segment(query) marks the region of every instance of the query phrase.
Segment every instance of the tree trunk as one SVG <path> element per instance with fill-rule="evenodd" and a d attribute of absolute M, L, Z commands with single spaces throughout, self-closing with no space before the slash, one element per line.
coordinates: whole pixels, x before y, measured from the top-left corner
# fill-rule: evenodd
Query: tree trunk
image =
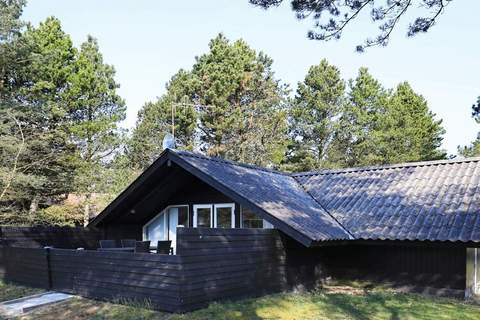
<path fill-rule="evenodd" d="M 84 211 L 84 227 L 86 227 L 88 225 L 90 217 L 91 206 L 90 202 L 91 196 L 90 194 L 86 194 L 85 198 Z"/>
<path fill-rule="evenodd" d="M 39 201 L 39 195 L 35 195 L 32 200 L 30 204 L 29 211 L 29 215 L 33 222 L 33 220 L 34 216 L 38 209 Z"/>

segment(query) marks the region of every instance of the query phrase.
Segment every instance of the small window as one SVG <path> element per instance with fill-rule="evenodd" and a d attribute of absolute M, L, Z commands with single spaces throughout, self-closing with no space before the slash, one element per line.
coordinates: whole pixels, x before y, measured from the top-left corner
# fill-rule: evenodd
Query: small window
<path fill-rule="evenodd" d="M 149 240 L 153 242 L 159 240 L 173 240 L 176 236 L 176 229 L 179 224 L 185 227 L 189 227 L 189 218 L 188 205 L 177 205 L 173 206 L 169 206 L 143 226 L 143 240 Z"/>
<path fill-rule="evenodd" d="M 263 220 L 263 228 L 266 229 L 274 229 L 274 226 L 269 222 L 265 220 Z"/>
<path fill-rule="evenodd" d="M 252 211 L 250 209 L 244 208 L 242 206 L 241 215 L 242 228 L 263 228 L 264 226 L 264 220 L 257 215 Z"/>
<path fill-rule="evenodd" d="M 167 239 L 167 226 L 165 220 L 165 214 L 161 213 L 153 219 L 145 226 L 144 231 L 144 239 L 147 240 L 163 240 Z"/>
<path fill-rule="evenodd" d="M 215 222 L 214 224 L 215 228 L 234 228 L 235 226 L 235 215 L 234 210 L 235 206 L 232 202 L 232 204 L 215 204 Z"/>
<path fill-rule="evenodd" d="M 212 205 L 194 205 L 194 212 L 193 227 L 204 228 L 208 228 L 212 227 Z"/>

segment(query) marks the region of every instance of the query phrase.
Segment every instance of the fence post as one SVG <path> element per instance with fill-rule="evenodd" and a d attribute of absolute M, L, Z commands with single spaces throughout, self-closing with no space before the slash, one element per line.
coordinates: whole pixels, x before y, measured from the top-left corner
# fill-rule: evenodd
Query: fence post
<path fill-rule="evenodd" d="M 48 279 L 48 288 L 46 289 L 51 290 L 52 288 L 52 274 L 51 270 L 50 253 L 50 249 L 51 251 L 52 247 L 47 246 L 45 247 L 44 247 L 46 254 L 47 273 Z"/>

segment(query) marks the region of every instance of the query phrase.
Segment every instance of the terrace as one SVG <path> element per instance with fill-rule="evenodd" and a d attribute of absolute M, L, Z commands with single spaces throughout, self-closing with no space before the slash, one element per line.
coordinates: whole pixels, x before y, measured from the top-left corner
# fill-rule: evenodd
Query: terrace
<path fill-rule="evenodd" d="M 112 248 L 95 248 L 89 247 L 98 241 L 95 237 L 102 236 L 93 231 L 88 239 L 76 239 L 63 241 L 63 246 L 73 248 L 58 248 L 61 239 L 55 239 L 54 230 L 48 230 L 48 236 L 43 239 L 40 235 L 26 234 L 29 239 L 36 239 L 38 248 L 17 247 L 21 242 L 10 236 L 10 245 L 1 247 L 0 253 L 0 274 L 5 280 L 40 288 L 75 294 L 96 299 L 114 301 L 122 300 L 143 302 L 147 301 L 155 309 L 173 312 L 184 312 L 207 306 L 210 301 L 272 292 L 284 289 L 278 286 L 284 280 L 278 279 L 285 276 L 285 260 L 279 235 L 276 230 L 234 229 L 178 228 L 176 255 L 124 250 L 107 250 Z M 40 248 L 47 244 L 57 244 L 57 248 L 52 247 Z M 83 245 L 81 250 L 72 247 Z M 63 236 L 67 233 L 57 232 Z"/>

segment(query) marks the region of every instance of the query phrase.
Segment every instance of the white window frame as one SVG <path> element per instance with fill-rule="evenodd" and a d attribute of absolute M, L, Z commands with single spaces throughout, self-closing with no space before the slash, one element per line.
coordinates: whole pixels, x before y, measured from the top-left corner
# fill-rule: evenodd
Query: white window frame
<path fill-rule="evenodd" d="M 275 228 L 273 224 L 272 224 L 268 221 L 262 218 L 261 217 L 262 221 L 262 229 L 273 229 Z M 244 207 L 240 206 L 240 228 L 244 228 L 243 221 L 243 208 Z"/>
<path fill-rule="evenodd" d="M 214 228 L 217 228 L 217 220 L 218 222 L 217 215 L 217 209 L 224 208 L 230 208 L 231 210 L 231 228 L 235 228 L 235 204 L 233 203 L 222 203 L 220 204 L 214 204 Z"/>
<path fill-rule="evenodd" d="M 151 219 L 142 227 L 142 237 L 143 241 L 147 241 L 147 229 L 149 225 L 153 223 L 153 221 L 157 219 L 160 215 L 165 214 L 167 213 L 170 208 L 175 207 L 187 207 L 188 215 L 189 217 L 189 205 L 187 204 L 182 204 L 180 205 L 170 205 L 166 207 Z M 167 215 L 165 215 L 164 218 L 164 234 L 168 236 L 169 220 Z"/>
<path fill-rule="evenodd" d="M 198 218 L 197 213 L 197 209 L 210 209 L 210 228 L 212 228 L 213 222 L 213 205 L 211 204 L 195 204 L 197 205 L 193 205 L 193 227 L 196 228 L 197 228 L 197 222 Z"/>
<path fill-rule="evenodd" d="M 187 209 L 187 225 L 182 225 L 186 228 L 188 228 L 190 224 L 190 206 L 188 204 L 184 204 L 182 205 L 173 205 L 169 206 L 164 210 L 167 210 L 172 207 L 186 207 Z M 180 225 L 179 223 L 178 225 Z"/>

